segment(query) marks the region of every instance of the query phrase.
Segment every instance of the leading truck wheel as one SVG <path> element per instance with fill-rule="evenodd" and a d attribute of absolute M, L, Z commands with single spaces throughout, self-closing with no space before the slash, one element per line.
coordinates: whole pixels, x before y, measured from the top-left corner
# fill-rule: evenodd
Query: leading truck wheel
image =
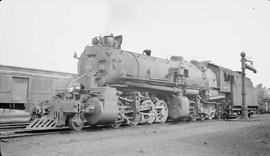
<path fill-rule="evenodd" d="M 68 123 L 69 121 L 69 126 L 72 130 L 79 131 L 83 128 L 84 124 L 83 120 L 80 114 L 76 114 L 76 115 L 69 117 Z"/>

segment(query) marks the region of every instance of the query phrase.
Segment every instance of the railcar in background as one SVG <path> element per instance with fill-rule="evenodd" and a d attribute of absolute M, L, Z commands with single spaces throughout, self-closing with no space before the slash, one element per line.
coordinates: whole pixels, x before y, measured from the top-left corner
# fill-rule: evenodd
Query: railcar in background
<path fill-rule="evenodd" d="M 66 88 L 66 84 L 69 82 L 70 78 L 74 77 L 74 74 L 59 72 L 44 70 L 35 69 L 18 67 L 4 65 L 0 65 L 0 122 L 16 121 L 21 120 L 26 120 L 30 117 L 30 113 L 34 107 L 42 101 L 50 100 L 55 93 L 55 88 Z"/>
<path fill-rule="evenodd" d="M 270 89 L 266 89 L 265 87 L 262 87 L 262 84 L 259 84 L 256 88 L 257 95 L 258 99 L 259 109 L 259 113 L 270 113 Z"/>

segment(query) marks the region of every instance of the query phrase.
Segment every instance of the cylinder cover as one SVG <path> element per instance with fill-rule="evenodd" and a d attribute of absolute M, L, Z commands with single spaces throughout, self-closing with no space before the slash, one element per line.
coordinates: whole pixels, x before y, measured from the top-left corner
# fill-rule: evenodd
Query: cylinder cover
<path fill-rule="evenodd" d="M 174 96 L 170 97 L 168 105 L 169 115 L 170 118 L 175 119 L 187 117 L 189 116 L 189 101 L 187 97 L 183 96 L 178 96 L 172 95 Z"/>
<path fill-rule="evenodd" d="M 101 87 L 97 88 L 94 88 L 90 91 L 96 94 L 97 96 L 92 97 L 87 100 L 85 104 L 85 108 L 90 107 L 94 108 L 94 111 L 91 113 L 85 113 L 84 115 L 88 123 L 92 125 L 102 124 L 106 124 L 113 123 L 118 117 L 118 112 L 117 99 L 116 92 L 115 88 L 105 87 Z"/>

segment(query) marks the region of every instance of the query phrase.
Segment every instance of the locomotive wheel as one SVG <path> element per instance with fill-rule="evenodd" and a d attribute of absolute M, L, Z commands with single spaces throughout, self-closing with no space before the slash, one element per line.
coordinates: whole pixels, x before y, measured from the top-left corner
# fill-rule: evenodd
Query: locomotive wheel
<path fill-rule="evenodd" d="M 200 120 L 203 121 L 208 118 L 206 117 L 209 115 L 203 114 L 200 115 Z"/>
<path fill-rule="evenodd" d="M 114 128 L 117 128 L 121 126 L 123 124 L 119 122 L 116 122 L 110 125 Z"/>
<path fill-rule="evenodd" d="M 79 131 L 83 128 L 84 124 L 83 120 L 82 120 L 80 115 L 78 114 L 75 115 L 70 117 L 69 118 L 68 123 L 69 121 L 69 126 L 72 130 Z"/>
<path fill-rule="evenodd" d="M 154 108 L 155 106 L 153 102 L 149 99 L 145 100 L 141 103 L 139 110 L 139 114 L 140 112 L 141 118 L 140 123 L 144 124 L 145 123 L 152 124 L 155 120 L 155 112 Z"/>
<path fill-rule="evenodd" d="M 141 117 L 141 115 L 137 113 L 136 114 L 135 113 L 132 121 L 130 121 L 131 125 L 135 126 L 139 124 Z"/>
<path fill-rule="evenodd" d="M 211 112 L 208 117 L 210 119 L 208 120 L 212 120 L 215 116 L 215 113 L 213 112 Z"/>
<path fill-rule="evenodd" d="M 151 115 L 148 116 L 147 124 L 148 122 L 148 124 L 152 124 L 155 120 L 155 116 L 151 114 Z"/>
<path fill-rule="evenodd" d="M 165 123 L 167 121 L 168 115 L 168 107 L 166 103 L 162 100 L 160 100 L 155 103 L 156 107 L 158 107 L 162 109 L 157 109 L 156 114 L 155 122 Z"/>
<path fill-rule="evenodd" d="M 195 118 L 190 118 L 191 121 L 194 121 L 198 120 L 194 117 Z"/>
<path fill-rule="evenodd" d="M 143 114 L 145 115 L 140 115 L 142 116 L 141 119 L 140 123 L 144 124 L 145 123 L 152 124 L 155 120 L 155 115 L 153 114 Z"/>
<path fill-rule="evenodd" d="M 188 117 L 189 121 L 196 121 L 197 119 L 196 115 L 194 113 L 190 113 L 189 118 Z"/>

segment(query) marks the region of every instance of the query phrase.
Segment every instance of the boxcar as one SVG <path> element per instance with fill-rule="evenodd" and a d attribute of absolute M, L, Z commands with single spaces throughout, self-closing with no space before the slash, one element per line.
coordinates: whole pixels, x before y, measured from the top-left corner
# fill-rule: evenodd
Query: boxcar
<path fill-rule="evenodd" d="M 27 68 L 17 67 L 4 65 L 0 65 L 0 110 L 9 109 L 24 110 L 29 113 L 35 105 L 43 100 L 47 100 L 51 99 L 54 94 L 56 88 L 64 88 L 70 80 L 75 74 L 68 73 L 43 70 Z"/>

